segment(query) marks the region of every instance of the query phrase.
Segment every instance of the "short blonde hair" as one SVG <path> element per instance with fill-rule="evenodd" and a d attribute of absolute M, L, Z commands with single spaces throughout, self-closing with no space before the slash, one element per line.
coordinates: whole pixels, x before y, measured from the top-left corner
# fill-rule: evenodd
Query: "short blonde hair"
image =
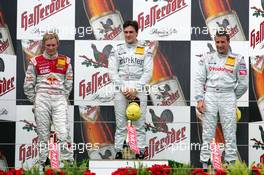
<path fill-rule="evenodd" d="M 52 32 L 47 32 L 43 35 L 42 42 L 41 53 L 43 53 L 45 49 L 44 43 L 48 40 L 53 39 L 55 38 L 57 42 L 58 46 L 59 44 L 59 38 L 57 34 L 58 33 Z"/>
<path fill-rule="evenodd" d="M 56 39 L 58 44 L 59 44 L 59 38 L 57 34 L 58 33 L 52 32 L 48 32 L 44 34 L 42 40 L 43 45 L 45 42 L 46 41 L 50 39 L 54 39 L 55 38 Z"/>

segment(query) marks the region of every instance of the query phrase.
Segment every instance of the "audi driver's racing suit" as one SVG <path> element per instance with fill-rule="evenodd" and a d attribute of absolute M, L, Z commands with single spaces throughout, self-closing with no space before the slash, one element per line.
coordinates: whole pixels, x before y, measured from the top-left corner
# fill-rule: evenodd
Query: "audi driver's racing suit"
<path fill-rule="evenodd" d="M 69 134 L 68 113 L 68 97 L 72 89 L 73 77 L 72 66 L 71 68 L 70 60 L 67 56 L 61 55 L 56 54 L 55 56 L 51 57 L 44 52 L 43 54 L 32 58 L 28 66 L 25 78 L 24 85 L 24 91 L 28 98 L 34 105 L 34 111 L 35 119 L 37 127 L 37 131 L 39 138 L 39 162 L 42 166 L 44 164 L 48 155 L 48 150 L 47 143 L 49 139 L 50 130 L 51 122 L 53 123 L 58 140 L 60 144 L 60 160 L 63 161 L 64 160 L 73 161 L 73 152 L 71 148 L 70 149 L 71 139 Z"/>

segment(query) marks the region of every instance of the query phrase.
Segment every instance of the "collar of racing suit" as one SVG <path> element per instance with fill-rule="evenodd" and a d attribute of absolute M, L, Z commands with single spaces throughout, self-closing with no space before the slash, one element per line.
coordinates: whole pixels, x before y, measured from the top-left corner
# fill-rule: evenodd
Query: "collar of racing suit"
<path fill-rule="evenodd" d="M 226 58 L 229 54 L 230 56 L 231 51 L 230 53 L 230 49 L 227 53 L 228 54 L 221 54 L 217 52 L 218 57 L 221 58 Z"/>
<path fill-rule="evenodd" d="M 129 48 L 133 48 L 137 46 L 138 44 L 138 40 L 135 40 L 137 41 L 131 44 L 127 43 L 126 42 L 126 46 Z"/>
<path fill-rule="evenodd" d="M 45 51 L 43 53 L 43 57 L 50 60 L 56 59 L 58 56 L 58 52 L 57 52 L 53 55 L 46 54 L 48 53 Z"/>

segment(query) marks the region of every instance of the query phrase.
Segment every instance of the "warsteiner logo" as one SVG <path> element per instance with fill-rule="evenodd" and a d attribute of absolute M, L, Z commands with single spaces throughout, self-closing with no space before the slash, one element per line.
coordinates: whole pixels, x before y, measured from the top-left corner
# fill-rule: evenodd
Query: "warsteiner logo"
<path fill-rule="evenodd" d="M 29 13 L 28 10 L 22 12 L 21 17 L 21 28 L 25 30 L 25 31 L 30 27 L 37 25 L 40 21 L 43 21 L 49 17 L 63 10 L 72 5 L 70 1 L 69 3 L 69 0 L 51 0 L 50 4 L 46 5 L 44 5 L 41 3 L 33 7 L 33 13 Z"/>

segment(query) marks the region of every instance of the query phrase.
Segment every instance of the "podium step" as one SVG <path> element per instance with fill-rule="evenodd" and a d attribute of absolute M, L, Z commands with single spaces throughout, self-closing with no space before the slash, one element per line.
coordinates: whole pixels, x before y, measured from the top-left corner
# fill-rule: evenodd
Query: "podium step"
<path fill-rule="evenodd" d="M 164 165 L 164 164 L 168 165 L 168 161 L 164 160 L 165 161 L 161 160 L 90 160 L 89 163 L 89 169 L 97 175 L 112 175 L 110 174 L 119 168 L 132 167 L 138 167 L 139 165 L 140 164 L 146 167 L 150 167 L 155 164 Z"/>

